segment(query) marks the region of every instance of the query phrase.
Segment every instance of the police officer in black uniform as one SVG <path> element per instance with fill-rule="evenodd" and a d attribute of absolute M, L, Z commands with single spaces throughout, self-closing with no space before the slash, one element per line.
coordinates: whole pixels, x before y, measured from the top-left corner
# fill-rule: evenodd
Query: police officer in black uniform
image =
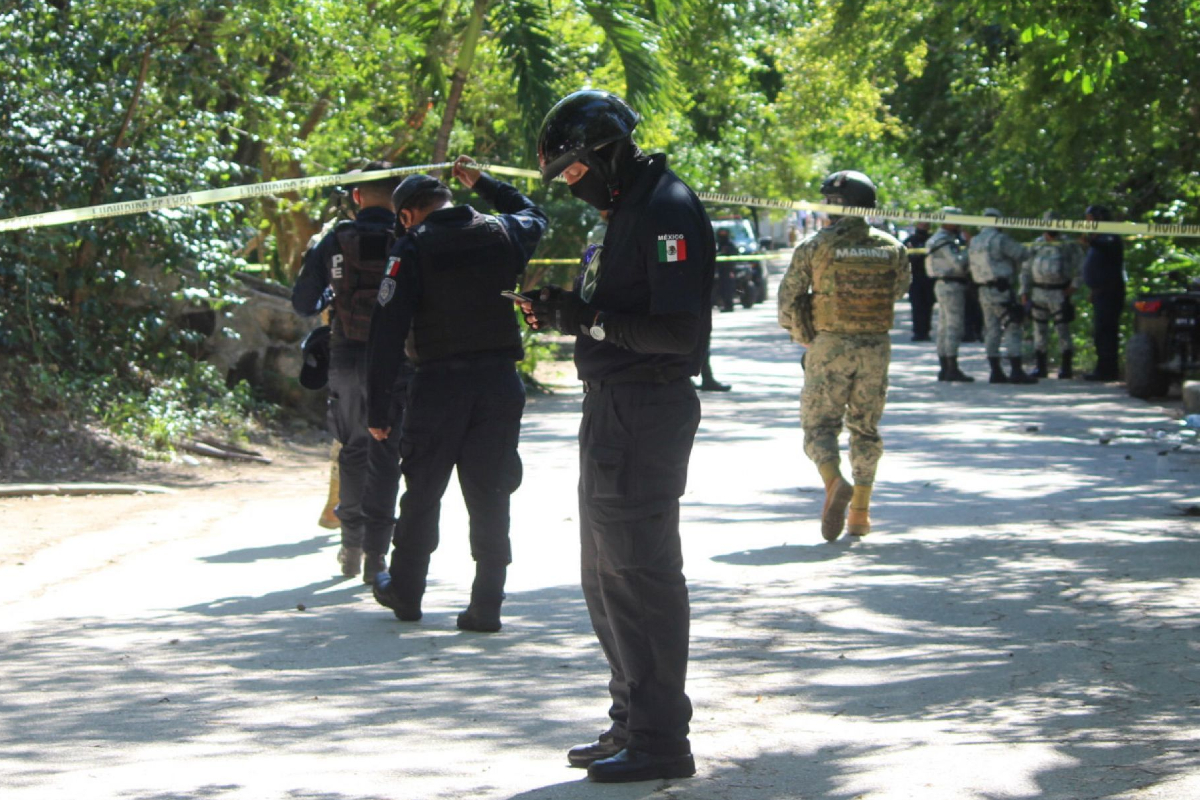
<path fill-rule="evenodd" d="M 409 176 L 397 188 L 392 200 L 406 234 L 396 242 L 380 291 L 368 342 L 369 424 L 375 437 L 387 437 L 394 376 L 402 363 L 406 340 L 416 372 L 409 385 L 409 398 L 400 438 L 406 489 L 401 500 L 390 570 L 375 578 L 374 597 L 403 621 L 419 620 L 431 552 L 438 546 L 440 501 L 455 466 L 470 518 L 470 547 L 477 568 L 468 608 L 456 618 L 460 630 L 498 632 L 507 566 L 510 562 L 509 499 L 521 482 L 522 470 L 517 448 L 525 397 L 524 384 L 514 364 L 524 357 L 519 326 L 512 304 L 500 292 L 514 289 L 547 226 L 547 215 L 513 187 L 470 168 L 470 158 L 461 155 L 454 166 L 454 177 L 500 211 L 498 216 L 481 214 L 469 205 L 453 206 L 449 187 L 428 175 Z"/>
<path fill-rule="evenodd" d="M 934 279 L 927 274 L 925 265 L 926 259 L 925 254 L 913 254 L 911 250 L 924 248 L 932 235 L 929 222 L 918 222 L 913 231 L 902 242 L 909 251 L 909 261 L 912 278 L 908 293 L 910 302 L 913 334 L 910 341 L 917 342 L 930 341 L 932 313 L 935 302 Z"/>
<path fill-rule="evenodd" d="M 1082 269 L 1084 283 L 1088 287 L 1093 308 L 1093 338 L 1097 355 L 1095 369 L 1082 376 L 1088 381 L 1114 381 L 1119 379 L 1120 317 L 1125 305 L 1126 285 L 1125 281 L 1123 240 L 1114 234 L 1089 234 L 1083 238 L 1088 247 Z M 1085 219 L 1092 221 L 1111 221 L 1112 215 L 1107 207 L 1093 204 L 1085 209 Z"/>
<path fill-rule="evenodd" d="M 333 304 L 328 373 L 329 396 L 328 419 L 331 432 L 342 445 L 338 458 L 340 482 L 336 515 L 341 522 L 342 544 L 337 557 L 345 576 L 355 576 L 362 570 L 364 582 L 371 583 L 378 572 L 386 567 L 386 554 L 393 530 L 399 479 L 399 435 L 376 440 L 367 432 L 367 341 L 371 318 L 394 237 L 395 216 L 391 198 L 398 179 L 386 178 L 353 186 L 352 198 L 360 210 L 354 220 L 341 222 L 306 253 L 292 295 L 293 308 L 302 316 L 313 316 Z M 392 378 L 396 385 L 387 408 L 382 409 L 384 427 L 393 427 L 403 414 L 404 386 L 412 369 L 401 359 Z M 388 162 L 373 161 L 362 169 L 368 172 L 392 168 Z"/>
<path fill-rule="evenodd" d="M 630 136 L 640 117 L 618 96 L 598 91 L 580 91 L 561 100 L 545 117 L 538 144 L 542 176 L 548 181 L 562 174 L 575 197 L 612 213 L 602 248 L 594 250 L 572 292 L 546 286 L 523 308 L 531 325 L 576 335 L 575 364 L 586 389 L 580 433 L 580 504 L 583 589 L 592 623 L 611 668 L 611 727 L 594 743 L 573 748 L 567 755 L 572 766 L 586 767 L 592 781 L 618 782 L 692 776 L 695 771 L 688 735 L 692 708 L 685 691 L 689 630 L 689 601 L 682 565 L 678 510 L 701 409 L 690 376 L 698 374 L 710 326 L 715 244 L 710 223 L 698 197 L 668 169 L 665 155 L 643 155 Z"/>

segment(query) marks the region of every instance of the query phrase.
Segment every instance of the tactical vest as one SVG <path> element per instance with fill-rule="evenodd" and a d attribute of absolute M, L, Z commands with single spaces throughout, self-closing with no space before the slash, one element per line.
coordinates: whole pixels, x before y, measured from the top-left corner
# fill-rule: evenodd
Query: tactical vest
<path fill-rule="evenodd" d="M 986 228 L 972 238 L 969 248 L 969 259 L 971 274 L 976 283 L 986 285 L 1000 279 L 1008 280 L 1011 284 L 1017 274 L 1013 263 L 999 251 L 1003 234 L 998 228 Z"/>
<path fill-rule="evenodd" d="M 941 229 L 927 244 L 926 270 L 930 276 L 942 278 L 965 278 L 968 274 L 966 260 L 962 255 L 957 235 Z"/>
<path fill-rule="evenodd" d="M 892 326 L 899 258 L 899 246 L 877 238 L 865 238 L 856 243 L 837 242 L 822 246 L 813 257 L 813 304 L 814 326 L 817 331 L 846 334 L 870 334 L 887 333 Z"/>
<path fill-rule="evenodd" d="M 1030 267 L 1032 278 L 1035 284 L 1047 284 L 1052 285 L 1069 283 L 1071 277 L 1069 273 L 1069 266 L 1065 249 L 1067 245 L 1057 242 L 1041 241 L 1034 243 L 1032 261 Z"/>
<path fill-rule="evenodd" d="M 334 328 L 339 328 L 344 338 L 365 343 L 368 338 L 370 323 L 390 250 L 395 240 L 391 226 L 350 222 L 339 223 L 334 232 L 338 246 L 338 252 L 332 256 L 329 266 L 335 306 Z"/>
<path fill-rule="evenodd" d="M 519 361 L 523 356 L 520 331 L 512 301 L 501 296 L 499 292 L 513 289 L 523 265 L 516 262 L 508 235 L 498 218 L 471 209 L 472 217 L 465 226 L 426 222 L 410 233 L 419 253 L 419 268 L 422 284 L 422 300 L 413 320 L 411 333 L 406 346 L 410 359 L 417 363 L 487 351 L 503 351 Z"/>

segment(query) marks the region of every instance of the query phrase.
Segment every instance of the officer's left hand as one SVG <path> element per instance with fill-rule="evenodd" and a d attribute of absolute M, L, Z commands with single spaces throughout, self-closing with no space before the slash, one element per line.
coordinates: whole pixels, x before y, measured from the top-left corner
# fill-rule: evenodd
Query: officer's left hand
<path fill-rule="evenodd" d="M 474 159 L 466 155 L 460 155 L 456 160 L 451 172 L 455 178 L 467 188 L 473 188 L 481 174 L 481 170 L 466 166 L 475 164 Z"/>
<path fill-rule="evenodd" d="M 386 440 L 390 434 L 391 427 L 385 428 L 368 428 L 369 432 L 374 439 L 381 442 Z"/>
<path fill-rule="evenodd" d="M 556 286 L 545 286 L 537 292 L 525 319 L 538 331 L 547 327 L 553 328 L 564 334 L 574 336 L 588 333 L 588 329 L 595 318 L 595 310 L 575 293 L 564 290 Z"/>

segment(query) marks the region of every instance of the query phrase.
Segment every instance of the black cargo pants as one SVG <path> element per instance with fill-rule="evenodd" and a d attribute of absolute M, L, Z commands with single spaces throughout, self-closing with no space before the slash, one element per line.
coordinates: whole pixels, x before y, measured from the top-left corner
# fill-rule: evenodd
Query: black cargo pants
<path fill-rule="evenodd" d="M 679 525 L 679 500 L 685 488 L 691 450 L 700 419 L 700 405 L 690 380 L 685 378 L 667 383 L 618 383 L 587 386 L 580 432 L 580 501 L 582 587 L 593 626 L 611 669 L 611 737 L 644 752 L 672 755 L 689 754 L 688 730 L 693 708 L 685 692 L 689 637 L 689 599 L 683 571 Z"/>
<path fill-rule="evenodd" d="M 357 342 L 343 342 L 332 346 L 330 353 L 328 421 L 330 431 L 342 445 L 338 459 L 340 475 L 339 502 L 334 512 L 341 522 L 342 546 L 359 547 L 369 554 L 386 555 L 394 526 L 400 471 L 400 426 L 403 416 L 407 380 L 411 370 L 406 365 L 397 380 L 389 423 L 394 430 L 385 442 L 376 442 L 367 429 L 367 378 L 365 345 Z"/>
<path fill-rule="evenodd" d="M 420 366 L 411 380 L 401 439 L 402 467 L 406 485 L 395 530 L 393 555 L 389 571 L 399 592 L 414 602 L 424 593 L 429 556 L 438 547 L 440 503 L 455 467 L 470 520 L 470 549 L 475 562 L 503 567 L 511 562 L 509 498 L 522 482 L 522 467 L 517 448 L 525 399 L 524 385 L 511 357 L 489 357 L 480 359 L 448 359 Z"/>

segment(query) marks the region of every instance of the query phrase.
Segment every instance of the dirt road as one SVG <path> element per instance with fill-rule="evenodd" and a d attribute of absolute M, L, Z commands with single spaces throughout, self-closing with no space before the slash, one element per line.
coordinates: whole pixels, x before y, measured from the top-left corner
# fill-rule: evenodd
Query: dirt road
<path fill-rule="evenodd" d="M 361 583 L 336 576 L 334 535 L 313 525 L 324 498 L 325 449 L 311 440 L 275 454 L 276 463 L 211 473 L 169 496 L 0 500 L 0 795 L 6 800 L 228 798 L 330 800 L 422 798 L 550 799 L 681 797 L 704 799 L 851 798 L 1172 798 L 1200 798 L 1200 526 L 1180 510 L 1199 502 L 1200 459 L 1164 408 L 1130 400 L 1115 386 L 1051 380 L 1032 387 L 937 384 L 934 350 L 898 332 L 871 537 L 826 545 L 819 535 L 820 481 L 802 453 L 797 417 L 801 351 L 776 327 L 772 303 L 717 316 L 713 351 L 716 374 L 736 387 L 730 395 L 707 395 L 684 508 L 685 558 L 693 605 L 691 690 L 697 778 L 601 788 L 566 766 L 564 751 L 604 729 L 606 671 L 578 592 L 574 493 L 579 395 L 531 399 L 523 432 L 524 485 L 513 500 L 514 558 L 502 633 L 489 636 L 456 632 L 453 618 L 466 601 L 471 575 L 461 502 L 453 486 L 443 507 L 442 547 L 435 556 L 423 622 L 404 625 L 375 605 Z M 969 373 L 985 375 L 980 345 L 968 345 L 961 360 Z"/>

